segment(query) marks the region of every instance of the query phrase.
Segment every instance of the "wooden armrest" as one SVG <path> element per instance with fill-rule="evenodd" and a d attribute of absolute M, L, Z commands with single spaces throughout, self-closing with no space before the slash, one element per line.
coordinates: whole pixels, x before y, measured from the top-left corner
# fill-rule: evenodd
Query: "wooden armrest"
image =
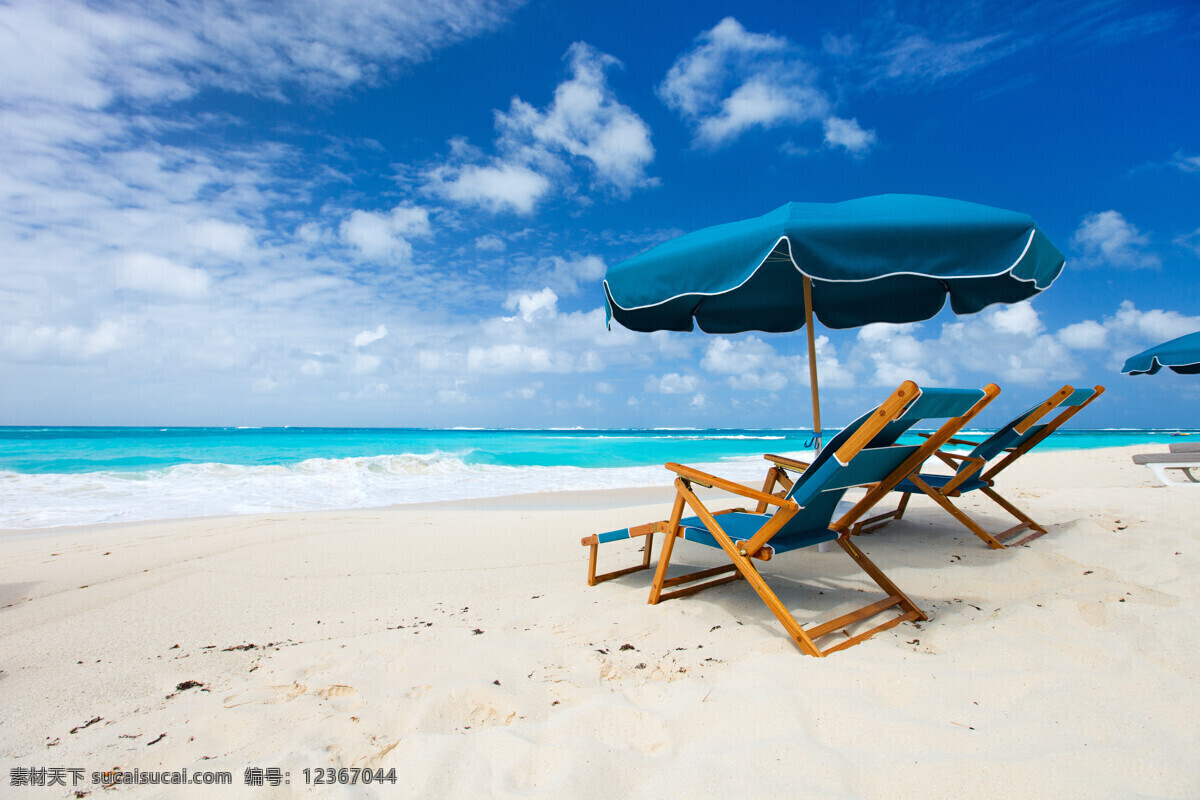
<path fill-rule="evenodd" d="M 936 454 L 941 458 L 961 461 L 978 460 L 982 460 L 975 457 L 952 453 L 940 452 Z"/>
<path fill-rule="evenodd" d="M 942 487 L 942 491 L 947 493 L 955 491 L 960 486 L 979 472 L 986 463 L 984 459 L 977 457 L 959 457 L 964 463 L 972 465 L 964 469 L 961 466 L 954 477 Z"/>
<path fill-rule="evenodd" d="M 712 475 L 690 467 L 674 463 L 668 463 L 664 466 L 686 480 L 711 488 L 721 489 L 728 492 L 769 504 L 782 507 L 795 507 L 794 501 L 789 500 L 724 479 Z"/>
<path fill-rule="evenodd" d="M 975 447 L 981 444 L 978 442 L 955 438 L 948 439 L 945 444 Z"/>
<path fill-rule="evenodd" d="M 764 459 L 772 462 L 778 466 L 790 468 L 800 471 L 806 470 L 812 464 L 809 462 L 801 461 L 773 454 L 765 454 Z"/>

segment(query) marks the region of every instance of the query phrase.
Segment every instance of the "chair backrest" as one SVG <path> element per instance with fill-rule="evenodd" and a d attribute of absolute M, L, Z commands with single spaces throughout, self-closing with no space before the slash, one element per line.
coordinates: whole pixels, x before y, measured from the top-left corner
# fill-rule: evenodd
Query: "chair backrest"
<path fill-rule="evenodd" d="M 981 390 L 929 388 L 923 390 L 907 380 L 883 404 L 860 417 L 837 434 L 797 479 L 786 496 L 801 505 L 801 511 L 779 530 L 778 535 L 811 530 L 819 526 L 846 528 L 957 432 L 999 393 L 999 388 L 991 384 Z M 921 420 L 946 419 L 936 432 L 921 444 L 899 445 L 897 440 Z M 848 487 L 872 485 L 866 496 L 832 526 L 833 513 Z"/>
<path fill-rule="evenodd" d="M 1076 414 L 1104 393 L 1105 387 L 1098 385 L 1090 389 L 1086 388 L 1076 389 L 1066 385 L 1043 403 L 1031 409 L 979 444 L 970 454 L 988 461 L 1005 451 L 1009 451 L 1005 457 L 980 475 L 981 480 L 989 480 L 1050 435 Z M 1057 408 L 1059 412 L 1047 422 L 1038 423 L 1050 411 Z"/>
<path fill-rule="evenodd" d="M 1035 425 L 1038 421 L 1073 395 L 1075 391 L 1073 387 L 1065 385 L 1044 401 L 1030 408 L 1001 427 L 977 445 L 968 455 L 973 458 L 981 458 L 986 462 L 1008 449 L 1019 445 L 1033 436 L 1036 430 L 1041 430 L 1043 426 Z"/>

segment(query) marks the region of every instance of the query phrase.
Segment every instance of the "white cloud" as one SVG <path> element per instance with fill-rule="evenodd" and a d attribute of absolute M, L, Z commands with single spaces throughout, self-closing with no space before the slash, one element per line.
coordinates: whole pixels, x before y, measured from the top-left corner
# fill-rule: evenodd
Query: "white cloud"
<path fill-rule="evenodd" d="M 530 214 L 539 200 L 551 190 L 551 183 L 545 176 L 524 165 L 497 162 L 490 166 L 468 165 L 457 167 L 448 165 L 437 167 L 427 173 L 427 188 L 447 199 L 467 205 L 477 205 L 496 213 L 508 210 L 521 214 Z"/>
<path fill-rule="evenodd" d="M 1190 316 L 1174 311 L 1155 309 L 1139 312 L 1132 301 L 1123 301 L 1113 319 L 1106 322 L 1106 328 L 1147 339 L 1149 344 L 1176 338 L 1200 329 L 1200 315 Z"/>
<path fill-rule="evenodd" d="M 931 350 L 927 344 L 917 339 L 915 335 L 920 326 L 909 324 L 899 325 L 883 323 L 876 323 L 859 328 L 853 359 L 873 365 L 872 386 L 895 386 L 906 380 L 913 380 L 919 385 L 931 385 L 937 383 L 930 372 Z"/>
<path fill-rule="evenodd" d="M 988 64 L 1010 53 L 1016 45 L 993 46 L 1005 41 L 1004 34 L 995 34 L 954 41 L 935 41 L 923 34 L 912 34 L 901 39 L 884 53 L 886 75 L 890 78 L 899 78 L 927 82 L 935 81 L 970 72 Z"/>
<path fill-rule="evenodd" d="M 1200 228 L 1188 234 L 1180 235 L 1173 240 L 1174 243 L 1191 251 L 1200 257 Z"/>
<path fill-rule="evenodd" d="M 311 244 L 316 244 L 324 242 L 329 239 L 329 233 L 323 226 L 316 222 L 307 222 L 297 227 L 295 234 L 297 238 L 306 243 Z"/>
<path fill-rule="evenodd" d="M 25 322 L 7 325 L 0 329 L 0 356 L 11 361 L 30 363 L 74 363 L 91 360 L 112 352 L 126 345 L 130 335 L 126 325 L 112 320 L 105 320 L 89 328 L 82 328 L 72 325 L 58 326 Z"/>
<path fill-rule="evenodd" d="M 205 87 L 276 96 L 293 87 L 322 94 L 362 83 L 376 84 L 393 62 L 423 62 L 436 50 L 499 25 L 512 4 L 490 1 L 398 3 L 381 1 L 349 4 L 305 0 L 281 5 L 240 2 L 207 3 L 202 0 L 183 0 L 169 4 L 122 4 L 104 7 L 78 2 L 16 2 L 0 8 L 0 50 L 6 53 L 4 72 L 9 96 L 35 100 L 54 96 L 81 108 L 100 109 L 119 97 L 155 101 L 183 99 Z"/>
<path fill-rule="evenodd" d="M 442 389 L 437 392 L 437 398 L 439 403 L 461 404 L 468 402 L 469 397 L 465 391 L 457 389 Z"/>
<path fill-rule="evenodd" d="M 399 205 L 386 214 L 361 210 L 356 210 L 340 225 L 340 234 L 343 241 L 356 249 L 369 260 L 399 263 L 406 263 L 411 260 L 412 247 L 407 238 L 430 235 L 431 230 L 426 209 L 411 205 Z"/>
<path fill-rule="evenodd" d="M 525 280 L 534 284 L 543 283 L 552 287 L 562 295 L 575 295 L 579 293 L 582 285 L 593 291 L 598 289 L 606 270 L 606 265 L 602 258 L 592 255 L 570 258 L 554 255 L 539 260 L 535 269 L 531 270 Z"/>
<path fill-rule="evenodd" d="M 564 352 L 555 352 L 543 347 L 519 344 L 503 344 L 486 347 L 480 346 L 469 348 L 467 355 L 467 367 L 468 371 L 485 373 L 556 372 L 563 373 L 571 371 L 572 361 L 570 355 Z"/>
<path fill-rule="evenodd" d="M 713 97 L 719 94 L 726 80 L 726 73 L 731 62 L 767 53 L 778 53 L 788 50 L 789 44 L 786 38 L 748 32 L 734 17 L 726 17 L 713 28 L 697 37 L 697 47 L 676 59 L 658 90 L 660 96 L 668 106 L 688 116 L 699 115 L 713 103 Z"/>
<path fill-rule="evenodd" d="M 1058 331 L 1057 336 L 1068 347 L 1078 350 L 1104 350 L 1107 346 L 1106 328 L 1093 320 L 1086 320 L 1081 322 L 1069 325 Z"/>
<path fill-rule="evenodd" d="M 379 356 L 363 353 L 359 353 L 355 355 L 353 366 L 351 369 L 352 374 L 359 375 L 363 375 L 372 373 L 377 370 L 383 360 Z"/>
<path fill-rule="evenodd" d="M 824 140 L 828 146 L 839 146 L 854 154 L 864 153 L 875 142 L 876 136 L 874 130 L 863 130 L 856 119 L 842 119 L 831 115 L 824 120 Z"/>
<path fill-rule="evenodd" d="M 987 320 L 991 328 L 1001 334 L 1010 334 L 1022 336 L 1035 336 L 1041 333 L 1044 328 L 1039 316 L 1031 304 L 1026 302 L 1016 304 L 995 306 L 988 312 L 988 316 L 980 318 Z"/>
<path fill-rule="evenodd" d="M 343 391 L 338 393 L 338 398 L 343 401 L 348 400 L 372 400 L 388 396 L 390 393 L 390 387 L 386 382 L 369 382 L 363 385 L 355 391 Z"/>
<path fill-rule="evenodd" d="M 428 169 L 424 174 L 426 190 L 456 202 L 481 206 L 493 212 L 510 211 L 528 215 L 554 188 L 553 180 L 568 184 L 573 164 L 589 172 L 593 186 L 626 196 L 634 189 L 656 183 L 644 173 L 654 156 L 649 127 L 635 112 L 618 101 L 607 80 L 607 72 L 621 63 L 583 42 L 575 42 L 565 54 L 572 76 L 557 86 L 551 103 L 542 111 L 518 97 L 513 98 L 507 111 L 496 111 L 496 155 L 485 165 L 478 164 L 480 153 L 462 140 L 451 141 L 452 157 L 448 162 Z"/>
<path fill-rule="evenodd" d="M 726 383 L 730 388 L 741 391 L 768 392 L 781 391 L 792 383 L 805 387 L 809 386 L 808 352 L 790 356 L 781 354 L 772 346 L 755 335 L 741 337 L 713 337 L 706 346 L 699 365 L 707 371 L 726 376 Z M 817 337 L 814 343 L 817 356 L 819 386 L 826 388 L 847 388 L 855 385 L 855 376 L 841 364 L 828 337 L 823 335 Z"/>
<path fill-rule="evenodd" d="M 1082 263 L 1092 265 L 1101 264 L 1117 267 L 1142 268 L 1156 268 L 1161 266 L 1161 259 L 1155 254 L 1145 250 L 1150 240 L 1116 210 L 1110 210 L 1086 216 L 1072 237 L 1072 244 L 1083 253 Z"/>
<path fill-rule="evenodd" d="M 696 391 L 699 385 L 699 377 L 690 374 L 686 375 L 677 373 L 668 373 L 659 377 L 652 375 L 647 376 L 644 383 L 644 391 L 648 393 L 677 394 L 686 394 Z"/>
<path fill-rule="evenodd" d="M 300 372 L 307 377 L 318 378 L 324 375 L 325 371 L 325 366 L 320 360 L 309 359 L 300 366 Z"/>
<path fill-rule="evenodd" d="M 475 238 L 474 247 L 480 251 L 491 252 L 503 252 L 506 248 L 506 244 L 504 240 L 497 236 L 490 234 Z"/>
<path fill-rule="evenodd" d="M 787 359 L 781 356 L 770 346 L 754 335 L 738 340 L 724 337 L 714 338 L 705 349 L 705 353 L 700 363 L 701 367 L 711 372 L 728 375 L 727 381 L 732 389 L 751 391 L 779 391 L 789 383 L 785 372 L 794 372 L 798 364 L 798 359 Z"/>
<path fill-rule="evenodd" d="M 187 240 L 194 246 L 228 258 L 244 259 L 255 249 L 255 238 L 252 229 L 243 223 L 232 223 L 216 219 L 204 219 L 189 224 L 186 233 Z"/>
<path fill-rule="evenodd" d="M 1073 350 L 1096 351 L 1107 355 L 1105 368 L 1112 371 L 1118 370 L 1126 358 L 1150 346 L 1200 330 L 1200 315 L 1190 316 L 1174 311 L 1158 309 L 1139 311 L 1131 300 L 1122 302 L 1114 314 L 1099 321 L 1087 320 L 1067 326 L 1058 332 L 1058 339 Z"/>
<path fill-rule="evenodd" d="M 1038 385 L 1069 379 L 1080 374 L 1082 366 L 1058 337 L 1046 332 L 1044 325 L 1032 304 L 1027 301 L 1009 306 L 992 306 L 980 313 L 959 318 L 942 326 L 941 337 L 928 343 L 928 353 L 944 366 L 936 367 L 940 381 L 952 382 L 955 370 L 980 374 L 1002 385 L 1007 382 L 1026 385 Z M 980 362 L 981 354 L 986 354 L 986 362 Z"/>
<path fill-rule="evenodd" d="M 658 88 L 659 98 L 693 125 L 696 144 L 711 147 L 724 146 L 752 128 L 770 128 L 786 124 L 798 124 L 823 117 L 831 106 L 828 98 L 816 85 L 815 71 L 791 52 L 793 48 L 786 38 L 748 32 L 734 17 L 728 17 L 697 38 L 695 47 L 678 58 Z"/>
<path fill-rule="evenodd" d="M 721 101 L 719 112 L 700 121 L 697 130 L 697 138 L 700 142 L 714 146 L 725 144 L 753 127 L 770 128 L 785 123 L 798 123 L 818 118 L 828 109 L 828 102 L 820 91 L 812 87 L 791 85 L 777 82 L 768 76 L 756 76 L 749 79 Z"/>
<path fill-rule="evenodd" d="M 654 158 L 649 128 L 637 114 L 617 100 L 607 81 L 606 71 L 621 64 L 618 60 L 581 42 L 575 42 L 566 53 L 573 77 L 556 87 L 553 101 L 543 113 L 518 98 L 513 99 L 509 113 L 497 113 L 497 126 L 502 133 L 500 147 L 510 150 L 528 146 L 540 147 L 554 153 L 565 153 L 584 161 L 592 172 L 597 184 L 614 188 L 624 194 L 647 183 L 645 168 Z"/>
<path fill-rule="evenodd" d="M 1182 151 L 1178 151 L 1174 155 L 1171 161 L 1172 165 L 1185 172 L 1200 172 L 1200 155 L 1194 156 L 1186 156 Z"/>
<path fill-rule="evenodd" d="M 548 287 L 536 293 L 521 293 L 510 295 L 506 301 L 504 307 L 509 310 L 516 310 L 520 318 L 526 322 L 532 322 L 539 316 L 546 318 L 552 318 L 557 315 L 557 302 L 558 298 L 554 291 Z"/>
<path fill-rule="evenodd" d="M 384 324 L 380 324 L 374 331 L 366 330 L 359 333 L 354 337 L 353 343 L 356 348 L 360 348 L 385 338 L 388 334 L 388 330 Z"/>
<path fill-rule="evenodd" d="M 115 282 L 118 287 L 156 295 L 184 298 L 198 298 L 207 293 L 209 286 L 209 276 L 204 270 L 183 265 L 157 255 L 141 252 L 132 252 L 118 258 L 114 271 Z"/>

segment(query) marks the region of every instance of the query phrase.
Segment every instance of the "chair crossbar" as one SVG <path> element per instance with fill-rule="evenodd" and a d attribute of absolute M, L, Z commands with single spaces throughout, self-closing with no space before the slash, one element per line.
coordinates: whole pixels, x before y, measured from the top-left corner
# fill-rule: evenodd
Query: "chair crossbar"
<path fill-rule="evenodd" d="M 869 630 L 849 638 L 823 651 L 825 655 L 851 647 L 879 633 L 890 629 L 904 622 L 922 620 L 916 611 L 908 611 Z"/>
<path fill-rule="evenodd" d="M 659 599 L 664 600 L 691 595 L 709 588 L 744 579 L 742 574 L 733 567 L 735 571 L 731 574 L 721 578 L 697 585 L 689 586 L 669 592 L 660 593 Z M 700 573 L 694 573 L 693 575 L 679 576 L 680 579 L 697 580 L 694 576 Z"/>
<path fill-rule="evenodd" d="M 893 595 L 884 599 L 846 614 L 822 624 L 806 629 L 806 633 L 814 640 L 855 622 L 874 616 L 901 603 L 902 599 L 897 596 Z"/>
<path fill-rule="evenodd" d="M 716 575 L 736 571 L 736 567 L 732 564 L 727 564 L 715 568 L 707 569 L 668 579 L 663 581 L 663 587 L 675 586 L 704 579 Z"/>

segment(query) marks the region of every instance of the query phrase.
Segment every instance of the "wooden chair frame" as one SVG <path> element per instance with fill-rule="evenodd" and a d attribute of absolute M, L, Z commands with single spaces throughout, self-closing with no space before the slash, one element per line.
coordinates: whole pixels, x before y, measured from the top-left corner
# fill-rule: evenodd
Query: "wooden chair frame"
<path fill-rule="evenodd" d="M 908 476 L 908 480 L 991 548 L 1025 545 L 1049 532 L 994 489 L 995 476 L 1053 433 L 1102 394 L 1105 387 L 1097 385 L 1089 398 L 1078 405 L 1066 407 L 1040 430 L 1017 447 L 1006 449 L 1005 457 L 978 476 L 986 484 L 978 489 L 1018 520 L 1018 524 L 996 534 L 991 534 L 952 503 L 950 498 L 961 497 L 960 487 L 986 467 L 985 459 L 938 451 L 932 454 L 956 471 L 954 478 L 940 487 L 930 486 L 917 471 Z M 1074 393 L 1073 387 L 1066 385 L 1029 413 L 1013 430 L 1022 435 Z M 903 517 L 911 492 L 903 494 L 896 509 L 859 522 L 853 528 L 853 534 L 869 533 Z M 980 442 L 951 438 L 945 444 L 953 446 L 976 447 Z M 1027 529 L 1032 533 L 1018 540 L 1006 542 Z M 960 470 L 959 465 L 969 463 L 968 467 Z"/>
<path fill-rule="evenodd" d="M 597 576 L 594 572 L 598 537 L 586 537 L 582 543 L 592 548 L 589 563 L 589 585 L 620 575 L 648 568 L 651 537 L 659 531 L 666 534 L 649 597 L 650 604 L 684 596 L 740 579 L 749 583 L 802 652 L 819 657 L 849 647 L 903 622 L 928 619 L 922 610 L 850 540 L 851 527 L 859 518 L 967 423 L 1001 391 L 990 383 L 968 412 L 947 422 L 882 481 L 867 487 L 866 495 L 829 527 L 838 534 L 837 544 L 885 594 L 885 598 L 806 629 L 799 623 L 766 582 L 752 560 L 769 561 L 776 554 L 769 542 L 801 508 L 787 496 L 795 481 L 786 470 L 805 470 L 809 463 L 769 454 L 764 457 L 772 463 L 761 491 L 682 465 L 669 463 L 665 466 L 676 474 L 676 496 L 669 520 L 628 529 L 630 536 L 648 536 L 642 565 Z M 732 563 L 670 578 L 667 573 L 676 540 L 684 535 L 681 523 L 685 507 L 693 510 Z M 755 513 L 764 514 L 770 507 L 777 510 L 749 540 L 733 540 L 720 524 L 720 515 L 746 511 L 741 508 L 711 511 L 692 489 L 694 484 L 716 489 L 757 502 Z M 899 419 L 921 392 L 915 383 L 906 380 L 834 455 L 840 464 L 847 464 L 889 423 Z M 822 649 L 816 641 L 852 624 L 878 615 L 896 607 L 900 613 L 869 629 Z"/>

